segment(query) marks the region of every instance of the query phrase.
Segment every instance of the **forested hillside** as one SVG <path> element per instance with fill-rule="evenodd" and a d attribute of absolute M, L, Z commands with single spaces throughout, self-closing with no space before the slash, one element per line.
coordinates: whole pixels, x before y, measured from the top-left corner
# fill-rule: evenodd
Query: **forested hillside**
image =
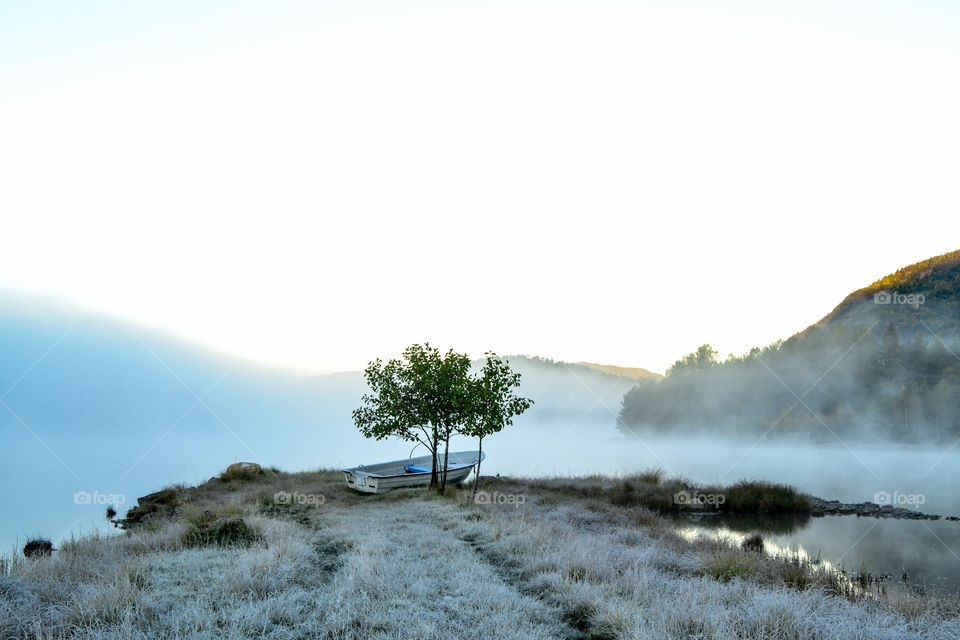
<path fill-rule="evenodd" d="M 624 431 L 641 430 L 702 431 L 728 435 L 794 436 L 823 442 L 842 439 L 951 442 L 960 436 L 960 298 L 960 252 L 955 252 L 906 267 L 848 296 L 834 311 L 817 323 L 786 341 L 751 350 L 748 354 L 721 362 L 709 344 L 675 363 L 662 382 L 641 383 L 624 395 L 619 426 Z"/>

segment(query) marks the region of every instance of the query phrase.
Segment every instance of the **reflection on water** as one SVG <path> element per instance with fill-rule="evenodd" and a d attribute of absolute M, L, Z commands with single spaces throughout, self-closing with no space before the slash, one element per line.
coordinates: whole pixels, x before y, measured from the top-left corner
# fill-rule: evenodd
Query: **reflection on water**
<path fill-rule="evenodd" d="M 773 534 L 788 535 L 794 533 L 808 525 L 813 518 L 807 514 L 790 514 L 759 517 L 751 515 L 735 514 L 721 516 L 693 514 L 674 516 L 678 526 L 686 526 L 695 525 L 698 529 L 711 530 L 724 530 L 743 534 L 760 531 L 766 534 Z"/>
<path fill-rule="evenodd" d="M 739 515 L 732 517 L 701 517 L 675 516 L 674 520 L 682 534 L 689 538 L 711 536 L 739 545 L 749 532 L 762 532 L 766 551 L 770 554 L 821 562 L 844 571 L 849 575 L 866 573 L 889 577 L 895 582 L 905 578 L 913 587 L 945 592 L 960 592 L 960 559 L 955 551 L 960 547 L 960 522 L 879 519 L 850 516 L 829 516 L 820 518 L 798 517 L 756 517 Z"/>

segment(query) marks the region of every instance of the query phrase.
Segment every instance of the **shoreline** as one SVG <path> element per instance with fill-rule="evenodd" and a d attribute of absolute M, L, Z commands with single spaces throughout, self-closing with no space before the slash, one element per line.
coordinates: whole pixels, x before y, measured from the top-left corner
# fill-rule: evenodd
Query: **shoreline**
<path fill-rule="evenodd" d="M 674 481 L 652 474 L 618 481 L 601 477 L 553 479 L 482 478 L 482 490 L 491 496 L 523 496 L 523 500 L 474 500 L 469 486 L 455 486 L 444 496 L 421 489 L 399 489 L 379 496 L 348 490 L 339 472 L 331 470 L 291 474 L 273 469 L 239 479 L 213 479 L 194 487 L 174 486 L 141 497 L 137 518 L 121 536 L 92 536 L 66 543 L 50 556 L 16 561 L 0 575 L 0 637 L 36 640 L 35 629 L 46 629 L 44 638 L 188 637 L 217 638 L 306 637 L 383 640 L 405 637 L 449 637 L 482 640 L 495 636 L 531 640 L 679 639 L 694 636 L 723 640 L 858 637 L 943 640 L 960 636 L 960 597 L 887 590 L 858 580 L 819 562 L 767 553 L 762 536 L 742 545 L 708 539 L 686 540 L 670 520 L 637 503 L 645 495 L 670 494 Z"/>

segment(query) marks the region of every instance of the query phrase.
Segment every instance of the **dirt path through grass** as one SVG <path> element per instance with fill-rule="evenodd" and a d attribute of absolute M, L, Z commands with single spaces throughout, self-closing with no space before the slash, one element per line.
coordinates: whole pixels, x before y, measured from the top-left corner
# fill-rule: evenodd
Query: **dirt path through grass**
<path fill-rule="evenodd" d="M 479 537 L 492 535 L 489 525 L 468 521 L 468 512 L 441 499 L 401 502 L 374 500 L 349 510 L 320 514 L 317 522 L 321 544 L 341 549 L 332 600 L 337 603 L 337 611 L 331 611 L 331 622 L 348 637 L 385 638 L 401 637 L 434 638 L 460 637 L 486 640 L 492 637 L 526 639 L 577 637 L 561 620 L 557 611 L 512 586 L 476 552 L 472 543 Z"/>

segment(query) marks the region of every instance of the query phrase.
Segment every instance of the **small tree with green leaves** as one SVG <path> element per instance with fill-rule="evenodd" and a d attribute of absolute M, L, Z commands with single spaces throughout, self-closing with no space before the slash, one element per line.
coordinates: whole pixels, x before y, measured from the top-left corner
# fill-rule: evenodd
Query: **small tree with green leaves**
<path fill-rule="evenodd" d="M 436 452 L 436 435 L 423 425 L 419 420 L 416 395 L 408 360 L 392 359 L 385 363 L 378 358 L 369 363 L 364 373 L 370 391 L 362 397 L 362 406 L 353 411 L 353 419 L 358 428 L 365 437 L 380 440 L 390 437 L 397 437 L 408 441 L 421 443 L 431 452 Z"/>
<path fill-rule="evenodd" d="M 471 380 L 472 394 L 471 392 L 472 408 L 469 417 L 461 427 L 459 432 L 463 435 L 478 438 L 478 449 L 482 455 L 482 444 L 485 437 L 499 432 L 513 423 L 513 418 L 520 415 L 533 405 L 533 400 L 516 395 L 514 391 L 520 386 L 520 374 L 511 370 L 508 363 L 493 353 L 487 353 L 484 365 L 479 375 Z M 473 490 L 474 496 L 479 488 L 480 464 L 478 460 Z"/>
<path fill-rule="evenodd" d="M 443 355 L 429 343 L 411 345 L 405 350 L 401 359 L 393 359 L 384 364 L 379 359 L 370 363 L 364 373 L 370 390 L 362 399 L 363 405 L 353 412 L 354 422 L 364 436 L 379 440 L 389 437 L 397 437 L 424 445 L 431 454 L 431 488 L 445 489 L 450 436 L 468 419 L 474 405 L 471 396 L 472 390 L 469 373 L 470 361 L 468 356 L 450 351 Z M 440 444 L 445 446 L 442 473 L 438 475 Z"/>

